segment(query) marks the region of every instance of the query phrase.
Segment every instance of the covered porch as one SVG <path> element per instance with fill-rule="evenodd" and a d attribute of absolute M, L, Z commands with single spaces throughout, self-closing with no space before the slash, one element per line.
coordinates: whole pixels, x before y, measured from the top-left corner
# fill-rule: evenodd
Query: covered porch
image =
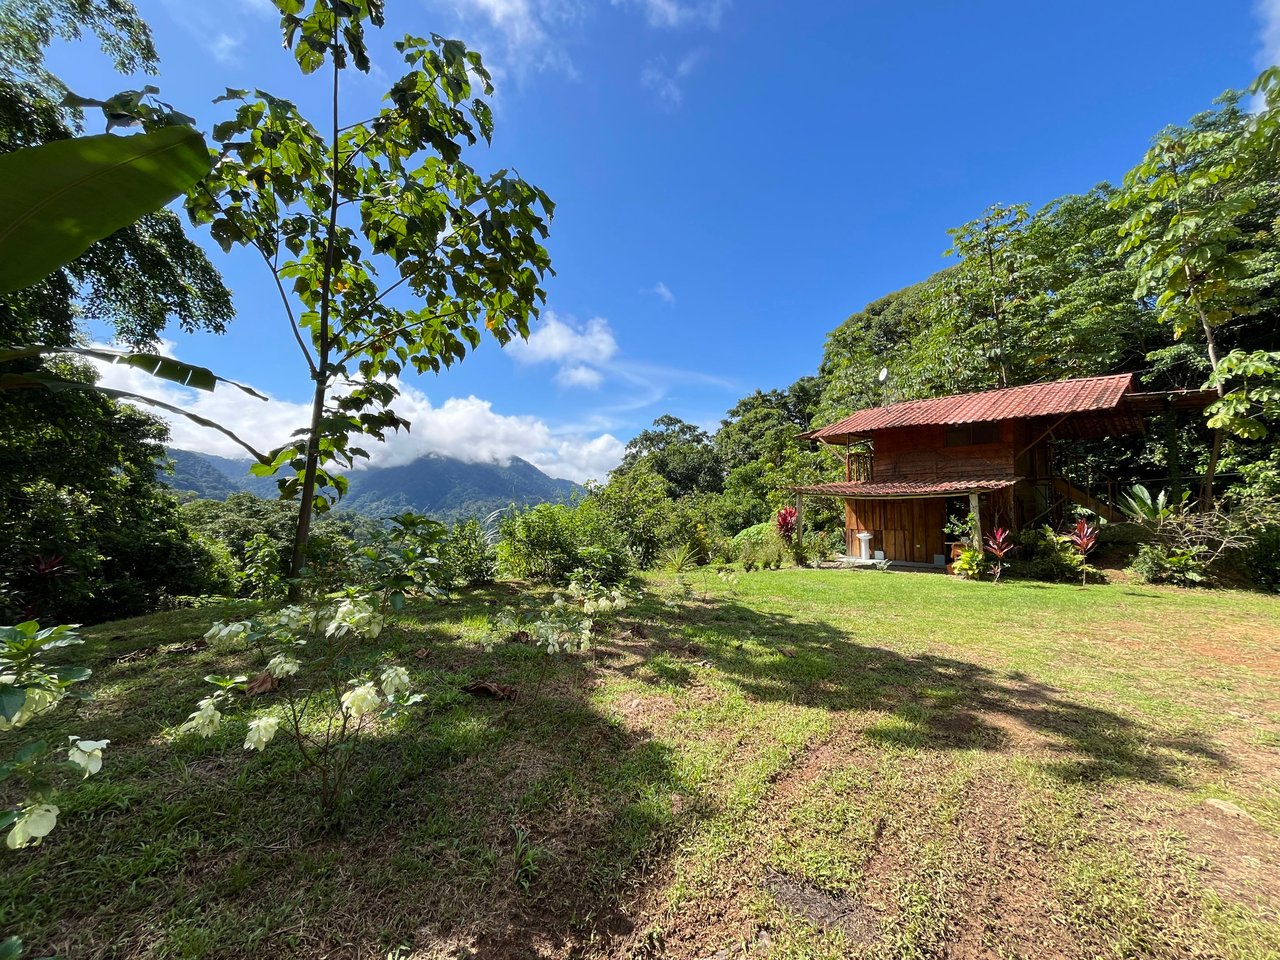
<path fill-rule="evenodd" d="M 1001 525 L 1009 526 L 1014 510 L 1013 490 L 1017 479 L 984 477 L 928 482 L 902 481 L 848 481 L 790 488 L 795 492 L 799 530 L 803 532 L 804 504 L 807 497 L 839 498 L 844 504 L 844 532 L 845 554 L 856 562 L 888 561 L 896 566 L 942 568 L 949 562 L 950 554 L 945 528 L 950 518 L 973 514 L 974 532 L 980 538 Z"/>

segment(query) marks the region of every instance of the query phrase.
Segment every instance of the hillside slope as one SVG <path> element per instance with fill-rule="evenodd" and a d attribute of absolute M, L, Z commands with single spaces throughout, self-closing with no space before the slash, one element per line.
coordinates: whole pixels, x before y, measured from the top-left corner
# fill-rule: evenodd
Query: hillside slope
<path fill-rule="evenodd" d="M 522 459 L 514 458 L 508 463 L 470 463 L 444 456 L 429 455 L 404 466 L 376 467 L 349 474 L 350 490 L 342 506 L 375 517 L 411 510 L 446 520 L 485 514 L 514 503 L 521 506 L 567 501 L 584 489 L 570 480 L 552 478 Z M 173 474 L 162 479 L 174 490 L 190 492 L 201 498 L 222 500 L 236 491 L 244 490 L 266 498 L 276 495 L 275 479 L 250 476 L 248 470 L 251 462 L 172 448 L 167 452 L 173 463 Z"/>

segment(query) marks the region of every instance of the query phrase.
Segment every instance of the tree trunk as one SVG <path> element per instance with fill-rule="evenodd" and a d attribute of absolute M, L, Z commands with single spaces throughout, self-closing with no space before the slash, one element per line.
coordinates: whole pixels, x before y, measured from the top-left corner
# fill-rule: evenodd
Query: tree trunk
<path fill-rule="evenodd" d="M 330 176 L 331 193 L 321 300 L 319 306 L 319 340 L 311 418 L 298 517 L 289 572 L 291 580 L 290 599 L 297 600 L 301 592 L 299 578 L 305 565 L 305 555 L 313 512 L 316 481 L 320 450 L 320 431 L 328 385 L 330 348 L 330 317 L 336 228 L 339 199 L 338 179 L 339 165 L 339 72 L 337 53 L 333 57 L 332 88 L 332 160 Z M 335 20 L 334 44 L 336 44 L 337 21 Z"/>
<path fill-rule="evenodd" d="M 1222 428 L 1216 428 L 1213 432 L 1210 454 L 1202 484 L 1200 501 L 1202 511 L 1209 511 L 1213 505 L 1213 488 L 1216 471 L 1221 452 L 1223 433 Z M 1219 360 L 1217 345 L 1213 329 L 1203 308 L 1197 308 L 1206 338 L 1207 350 L 1212 370 L 1216 372 Z M 1226 393 L 1223 385 L 1220 381 L 1216 387 L 1219 397 L 1223 397 Z"/>
<path fill-rule="evenodd" d="M 296 600 L 300 591 L 298 581 L 305 566 L 305 555 L 313 512 L 317 470 L 319 461 L 320 427 L 326 396 L 326 386 L 322 369 L 316 373 L 316 386 L 313 398 L 312 412 L 299 509 L 289 570 L 289 576 L 293 583 L 290 587 L 290 598 Z"/>

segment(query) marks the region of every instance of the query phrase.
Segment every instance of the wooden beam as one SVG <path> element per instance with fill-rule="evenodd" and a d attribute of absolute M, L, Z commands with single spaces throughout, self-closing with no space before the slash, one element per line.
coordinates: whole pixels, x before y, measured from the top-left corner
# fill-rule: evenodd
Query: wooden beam
<path fill-rule="evenodd" d="M 799 542 L 803 543 L 803 519 L 804 515 L 803 511 L 804 507 L 803 501 L 804 495 L 798 492 L 796 495 L 796 521 L 795 536 Z"/>
<path fill-rule="evenodd" d="M 973 521 L 974 540 L 971 546 L 975 549 L 981 549 L 982 541 L 982 529 L 980 507 L 979 499 L 980 495 L 973 491 L 969 496 L 970 511 Z"/>

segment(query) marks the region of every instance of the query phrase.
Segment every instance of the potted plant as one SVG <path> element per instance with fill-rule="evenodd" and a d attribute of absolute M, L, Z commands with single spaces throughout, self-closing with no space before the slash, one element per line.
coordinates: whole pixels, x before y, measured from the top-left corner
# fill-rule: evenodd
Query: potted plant
<path fill-rule="evenodd" d="M 953 562 L 959 559 L 964 550 L 973 546 L 974 517 L 972 513 L 967 513 L 964 517 L 952 516 L 943 527 L 949 547 L 949 558 Z"/>

